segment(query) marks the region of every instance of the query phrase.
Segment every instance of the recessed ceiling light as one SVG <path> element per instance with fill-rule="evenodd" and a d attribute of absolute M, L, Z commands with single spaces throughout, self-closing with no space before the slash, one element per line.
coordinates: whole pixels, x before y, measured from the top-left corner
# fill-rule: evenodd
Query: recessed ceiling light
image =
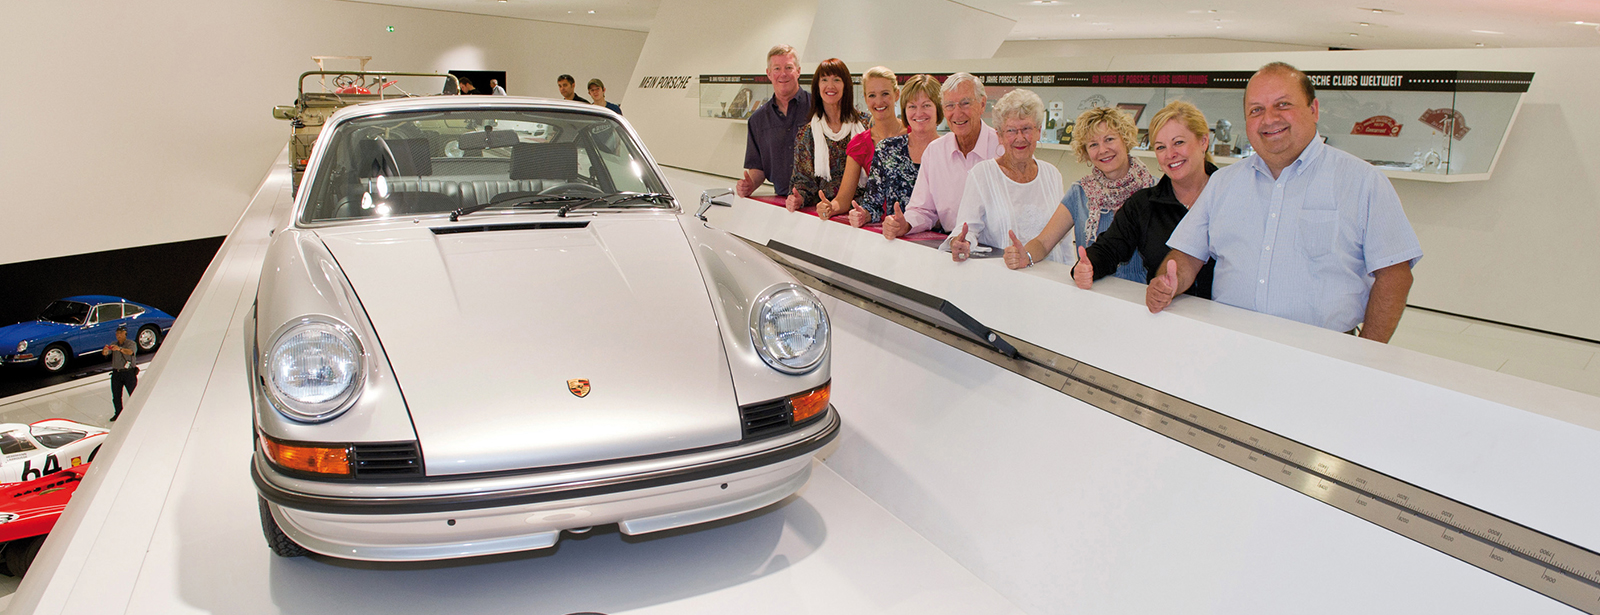
<path fill-rule="evenodd" d="M 1370 27 L 1371 24 L 1367 22 L 1359 22 L 1358 26 L 1366 27 Z"/>
<path fill-rule="evenodd" d="M 595 12 L 594 10 L 590 10 L 589 9 L 588 14 L 595 14 Z"/>
<path fill-rule="evenodd" d="M 1475 43 L 1475 46 L 1478 47 L 1484 47 L 1484 43 L 1478 42 L 1480 43 Z"/>
<path fill-rule="evenodd" d="M 1207 12 L 1213 14 L 1218 13 L 1218 10 L 1214 9 L 1208 9 Z"/>
<path fill-rule="evenodd" d="M 1038 5 L 1049 5 L 1058 4 L 1060 0 L 1032 0 L 1023 4 Z"/>
<path fill-rule="evenodd" d="M 1351 37 L 1356 37 L 1360 36 L 1356 33 L 1352 33 L 1354 32 L 1348 34 Z"/>
<path fill-rule="evenodd" d="M 1392 9 L 1361 7 L 1357 7 L 1358 10 L 1375 14 L 1402 15 L 1405 13 Z"/>
<path fill-rule="evenodd" d="M 1076 18 L 1081 17 L 1081 14 L 1079 13 L 1075 13 L 1071 14 L 1071 16 L 1072 18 Z"/>
<path fill-rule="evenodd" d="M 1497 35 L 1501 35 L 1505 33 L 1497 31 L 1481 30 L 1471 30 L 1471 32 L 1475 33 Z"/>
<path fill-rule="evenodd" d="M 1572 25 L 1589 26 L 1600 26 L 1600 23 L 1594 23 L 1582 21 L 1575 21 Z"/>

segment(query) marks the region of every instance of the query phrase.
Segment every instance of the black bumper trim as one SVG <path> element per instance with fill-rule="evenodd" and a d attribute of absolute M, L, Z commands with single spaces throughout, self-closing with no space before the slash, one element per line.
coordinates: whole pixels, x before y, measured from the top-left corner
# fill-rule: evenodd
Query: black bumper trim
<path fill-rule="evenodd" d="M 321 513 L 370 515 L 431 513 L 492 508 L 597 496 L 694 481 L 754 469 L 812 453 L 836 438 L 841 425 L 837 411 L 830 404 L 827 414 L 831 419 L 827 427 L 815 434 L 780 447 L 734 458 L 652 472 L 493 492 L 436 496 L 381 498 L 359 498 L 313 495 L 286 490 L 271 483 L 262 476 L 253 456 L 251 462 L 251 476 L 260 495 L 272 503 L 291 509 Z"/>

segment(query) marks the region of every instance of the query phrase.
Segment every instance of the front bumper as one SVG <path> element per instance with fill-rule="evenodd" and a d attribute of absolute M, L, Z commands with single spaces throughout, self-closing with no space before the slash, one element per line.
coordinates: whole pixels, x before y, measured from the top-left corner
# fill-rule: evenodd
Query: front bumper
<path fill-rule="evenodd" d="M 310 481 L 282 476 L 257 456 L 251 474 L 281 529 L 294 541 L 312 551 L 340 558 L 381 561 L 431 560 L 511 552 L 553 546 L 562 530 L 617 523 L 625 534 L 639 534 L 701 523 L 758 509 L 783 499 L 803 486 L 810 474 L 811 454 L 835 438 L 841 425 L 836 410 L 830 406 L 822 420 L 787 435 L 727 448 L 590 467 L 548 470 L 515 475 L 398 483 L 357 484 Z"/>

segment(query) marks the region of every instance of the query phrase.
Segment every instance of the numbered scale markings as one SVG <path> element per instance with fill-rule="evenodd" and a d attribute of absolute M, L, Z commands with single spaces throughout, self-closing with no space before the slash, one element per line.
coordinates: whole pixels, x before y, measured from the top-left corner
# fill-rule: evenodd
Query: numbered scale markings
<path fill-rule="evenodd" d="M 1017 350 L 1017 358 L 1009 358 L 982 344 L 891 306 L 865 297 L 812 275 L 816 268 L 788 267 L 805 285 L 990 362 L 1226 462 L 1301 493 L 1587 613 L 1600 615 L 1600 554 L 1282 436 L 1004 334 L 995 333 Z M 788 259 L 757 244 L 780 263 L 789 263 Z"/>

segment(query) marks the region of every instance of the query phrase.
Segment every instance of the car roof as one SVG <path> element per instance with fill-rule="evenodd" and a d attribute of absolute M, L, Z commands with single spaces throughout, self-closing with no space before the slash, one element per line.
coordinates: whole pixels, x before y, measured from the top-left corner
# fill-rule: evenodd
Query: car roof
<path fill-rule="evenodd" d="M 64 300 L 71 301 L 94 304 L 118 302 L 128 302 L 127 300 L 119 297 L 104 295 L 79 295 L 64 298 Z"/>
<path fill-rule="evenodd" d="M 404 111 L 433 110 L 446 110 L 503 109 L 511 108 L 531 110 L 574 111 L 621 119 L 620 115 L 604 107 L 561 99 L 509 96 L 457 96 L 441 95 L 416 97 L 362 103 L 341 108 L 328 119 L 325 125 L 330 125 L 347 118 Z"/>

